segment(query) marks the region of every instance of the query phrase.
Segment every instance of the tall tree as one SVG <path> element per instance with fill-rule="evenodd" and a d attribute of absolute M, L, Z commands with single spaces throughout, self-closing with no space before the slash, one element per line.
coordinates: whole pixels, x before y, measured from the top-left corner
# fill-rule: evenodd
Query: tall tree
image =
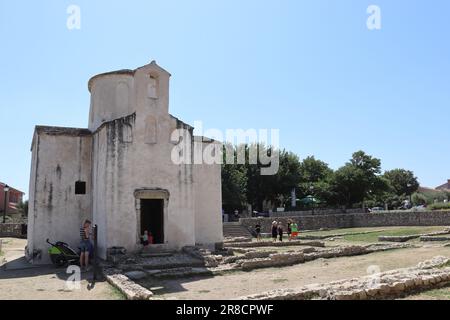
<path fill-rule="evenodd" d="M 249 203 L 257 210 L 262 211 L 263 209 L 263 204 L 264 200 L 274 202 L 278 199 L 277 182 L 277 175 L 261 175 L 261 168 L 264 167 L 259 161 L 255 164 L 251 161 L 252 155 L 256 155 L 262 153 L 264 153 L 270 157 L 273 151 L 271 146 L 268 147 L 262 144 L 245 145 L 247 162 L 246 166 L 247 170 L 247 198 Z"/>
<path fill-rule="evenodd" d="M 418 190 L 419 186 L 418 179 L 414 175 L 412 171 L 401 169 L 393 169 L 395 170 L 385 171 L 384 176 L 388 181 L 396 195 L 399 196 L 411 195 Z"/>
<path fill-rule="evenodd" d="M 330 189 L 330 180 L 333 174 L 333 170 L 329 168 L 328 164 L 322 161 L 317 159 L 313 156 L 309 156 L 303 160 L 300 166 L 300 182 L 298 186 L 299 192 L 299 196 L 303 198 L 309 195 L 313 195 L 314 197 L 319 199 L 323 204 L 330 204 L 332 201 L 332 193 Z"/>
<path fill-rule="evenodd" d="M 240 209 L 244 207 L 247 202 L 247 176 L 246 167 L 241 165 L 226 164 L 222 166 L 222 196 L 223 208 L 226 212 L 231 213 L 236 209 Z"/>
<path fill-rule="evenodd" d="M 384 183 L 380 180 L 381 166 L 381 162 L 380 160 L 369 155 L 362 151 L 359 151 L 354 153 L 350 161 L 344 166 L 337 170 L 333 176 L 332 183 L 332 189 L 334 192 L 336 199 L 336 203 L 343 205 L 350 206 L 359 203 L 363 203 L 366 199 L 370 199 L 374 194 L 378 194 L 384 187 Z"/>
<path fill-rule="evenodd" d="M 279 205 L 285 205 L 287 200 L 291 195 L 291 191 L 298 186 L 301 180 L 301 175 L 300 170 L 301 164 L 297 155 L 294 154 L 285 150 L 280 152 L 279 170 L 275 177 L 274 193 L 276 192 L 277 197 L 280 201 Z"/>

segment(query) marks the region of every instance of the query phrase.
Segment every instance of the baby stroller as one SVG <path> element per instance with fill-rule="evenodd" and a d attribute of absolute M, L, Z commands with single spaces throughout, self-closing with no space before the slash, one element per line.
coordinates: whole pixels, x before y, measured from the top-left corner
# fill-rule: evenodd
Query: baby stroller
<path fill-rule="evenodd" d="M 62 242 L 51 243 L 47 238 L 46 242 L 52 246 L 48 250 L 52 263 L 58 267 L 64 267 L 70 264 L 75 264 L 79 263 L 80 255 L 73 249 L 67 244 Z"/>

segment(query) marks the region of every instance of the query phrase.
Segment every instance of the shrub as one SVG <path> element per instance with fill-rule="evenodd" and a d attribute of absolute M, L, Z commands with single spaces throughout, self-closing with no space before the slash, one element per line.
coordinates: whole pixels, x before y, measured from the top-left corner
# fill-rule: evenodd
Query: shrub
<path fill-rule="evenodd" d="M 436 203 L 429 206 L 427 207 L 431 210 L 450 210 L 450 203 L 446 202 L 448 203 L 441 202 L 443 203 Z"/>

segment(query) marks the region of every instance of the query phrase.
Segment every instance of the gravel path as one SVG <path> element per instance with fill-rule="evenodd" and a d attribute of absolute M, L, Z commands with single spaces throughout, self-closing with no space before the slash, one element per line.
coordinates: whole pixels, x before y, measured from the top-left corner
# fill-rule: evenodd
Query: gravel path
<path fill-rule="evenodd" d="M 98 282 L 93 286 L 91 282 L 92 274 L 88 273 L 82 275 L 82 279 L 80 285 L 80 289 L 70 290 L 66 285 L 66 281 L 69 275 L 65 273 L 65 269 L 57 269 L 52 266 L 48 266 L 32 267 L 24 262 L 24 248 L 27 240 L 3 238 L 3 247 L 4 257 L 7 261 L 0 269 L 0 300 L 96 300 L 104 300 L 119 299 L 123 297 L 106 282 Z"/>
<path fill-rule="evenodd" d="M 429 246 L 420 248 L 402 249 L 359 256 L 329 259 L 321 259 L 290 267 L 263 269 L 247 272 L 238 272 L 216 277 L 198 277 L 186 279 L 160 280 L 144 284 L 162 299 L 231 299 L 247 295 L 254 294 L 275 289 L 293 288 L 315 283 L 325 283 L 337 280 L 349 279 L 366 275 L 369 267 L 376 266 L 380 271 L 384 271 L 413 266 L 420 262 L 439 255 L 450 256 L 450 248 L 445 248 L 441 246 Z"/>

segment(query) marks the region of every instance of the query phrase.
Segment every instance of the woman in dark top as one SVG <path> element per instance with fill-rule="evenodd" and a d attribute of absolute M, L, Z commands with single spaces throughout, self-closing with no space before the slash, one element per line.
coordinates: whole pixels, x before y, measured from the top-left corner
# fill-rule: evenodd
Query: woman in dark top
<path fill-rule="evenodd" d="M 282 224 L 280 224 L 282 223 L 278 224 L 278 229 L 279 241 L 282 242 L 283 240 L 283 232 L 284 232 Z"/>
<path fill-rule="evenodd" d="M 91 225 L 91 221 L 90 221 L 86 219 L 83 223 L 80 229 L 80 266 L 83 272 L 84 271 L 89 271 L 89 256 L 92 249 L 92 245 L 90 240 L 91 236 L 91 231 L 90 229 Z"/>
<path fill-rule="evenodd" d="M 256 237 L 258 242 L 261 241 L 261 226 L 258 222 L 255 227 Z"/>
<path fill-rule="evenodd" d="M 290 219 L 287 224 L 287 233 L 289 241 L 291 240 L 291 235 L 292 231 L 291 226 L 292 221 Z"/>
<path fill-rule="evenodd" d="M 272 236 L 273 242 L 276 242 L 277 241 L 278 231 L 278 224 L 275 220 L 272 224 Z"/>

